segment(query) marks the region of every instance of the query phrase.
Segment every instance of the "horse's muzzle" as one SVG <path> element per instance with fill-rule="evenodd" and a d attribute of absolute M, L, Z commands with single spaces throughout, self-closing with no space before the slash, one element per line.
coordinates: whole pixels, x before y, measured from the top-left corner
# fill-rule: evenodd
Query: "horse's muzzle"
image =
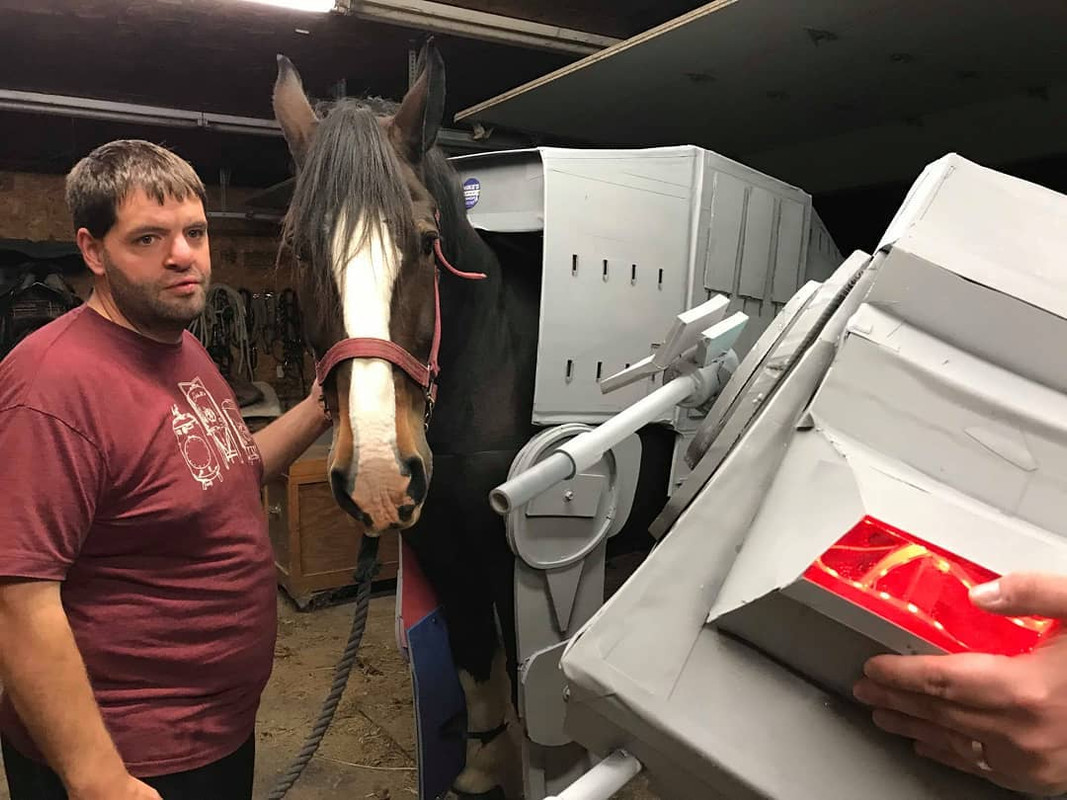
<path fill-rule="evenodd" d="M 408 528 L 416 522 L 428 490 L 428 475 L 423 459 L 413 455 L 399 463 L 387 463 L 380 460 L 362 464 L 355 471 L 336 467 L 331 469 L 330 480 L 335 499 L 343 510 L 366 527 L 369 533 L 379 533 L 386 530 Z"/>

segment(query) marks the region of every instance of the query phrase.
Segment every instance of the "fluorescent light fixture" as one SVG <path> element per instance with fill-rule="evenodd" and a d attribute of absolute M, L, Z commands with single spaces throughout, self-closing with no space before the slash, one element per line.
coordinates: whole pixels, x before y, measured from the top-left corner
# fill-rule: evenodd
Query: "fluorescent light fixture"
<path fill-rule="evenodd" d="M 336 5 L 335 0 L 243 0 L 246 2 L 252 2 L 264 5 L 268 5 L 293 10 L 322 13 L 326 13 L 332 11 Z"/>

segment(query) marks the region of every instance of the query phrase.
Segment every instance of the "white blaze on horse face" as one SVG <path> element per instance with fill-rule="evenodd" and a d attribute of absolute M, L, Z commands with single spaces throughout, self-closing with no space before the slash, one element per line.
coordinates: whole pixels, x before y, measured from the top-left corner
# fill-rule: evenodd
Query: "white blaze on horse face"
<path fill-rule="evenodd" d="M 390 309 L 395 283 L 402 261 L 401 253 L 392 241 L 388 228 L 383 224 L 363 238 L 363 219 L 356 227 L 353 242 L 363 241 L 362 247 L 355 251 L 352 242 L 339 241 L 345 226 L 343 214 L 337 222 L 334 235 L 334 252 L 345 254 L 338 262 L 344 265 L 335 277 L 342 302 L 346 335 L 351 338 L 390 339 Z M 395 482 L 397 471 L 397 450 L 394 383 L 392 365 L 384 359 L 353 359 L 348 410 L 353 437 L 358 453 L 358 463 L 352 466 L 372 485 Z M 387 471 L 387 475 L 375 475 L 378 470 Z M 366 508 L 366 512 L 373 515 L 376 509 Z"/>

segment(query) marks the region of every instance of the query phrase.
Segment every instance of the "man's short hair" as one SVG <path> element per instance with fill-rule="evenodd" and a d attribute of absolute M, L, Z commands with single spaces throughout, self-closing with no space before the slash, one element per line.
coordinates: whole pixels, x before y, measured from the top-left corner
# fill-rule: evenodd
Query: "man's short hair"
<path fill-rule="evenodd" d="M 85 227 L 94 238 L 103 238 L 115 223 L 118 209 L 130 192 L 139 188 L 162 205 L 168 197 L 181 202 L 196 196 L 206 207 L 206 189 L 190 164 L 166 148 L 143 140 L 116 140 L 98 147 L 76 164 L 66 178 L 66 200 L 76 230 Z"/>

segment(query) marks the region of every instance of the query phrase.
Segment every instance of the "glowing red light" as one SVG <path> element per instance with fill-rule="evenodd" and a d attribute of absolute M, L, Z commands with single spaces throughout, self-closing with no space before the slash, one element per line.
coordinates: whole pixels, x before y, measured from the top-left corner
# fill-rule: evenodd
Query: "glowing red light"
<path fill-rule="evenodd" d="M 980 652 L 1005 655 L 1015 655 L 1028 652 L 1058 629 L 1059 622 L 1039 617 L 1006 617 L 975 608 L 967 594 L 973 586 L 995 580 L 1000 575 L 871 517 L 866 517 L 805 570 L 804 578 L 949 652 Z"/>

